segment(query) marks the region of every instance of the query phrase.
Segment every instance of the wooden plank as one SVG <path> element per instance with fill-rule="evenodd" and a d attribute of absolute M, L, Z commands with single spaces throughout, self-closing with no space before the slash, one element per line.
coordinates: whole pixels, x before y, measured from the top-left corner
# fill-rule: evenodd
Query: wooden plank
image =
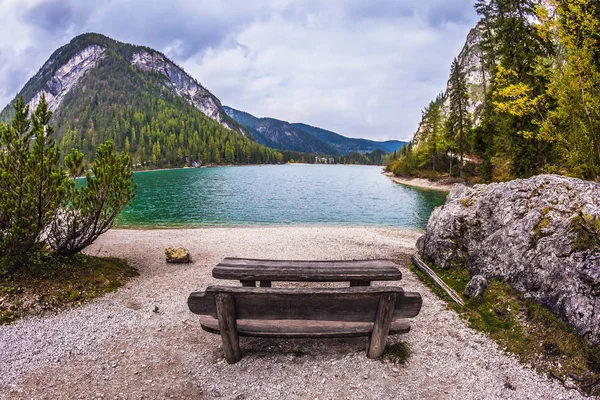
<path fill-rule="evenodd" d="M 324 282 L 358 280 L 366 281 L 383 280 L 400 280 L 402 276 L 397 265 L 390 260 L 355 260 L 315 261 L 283 260 L 266 260 L 252 259 L 226 258 L 213 269 L 212 274 L 216 279 L 239 280 L 297 281 L 319 281 Z"/>
<path fill-rule="evenodd" d="M 439 286 L 457 303 L 462 306 L 464 305 L 464 302 L 460 296 L 452 289 L 432 270 L 417 256 L 413 254 L 412 261 L 415 266 L 429 277 Z"/>
<path fill-rule="evenodd" d="M 284 260 L 262 259 L 250 259 L 244 258 L 226 257 L 218 264 L 234 266 L 274 267 L 294 267 L 311 266 L 315 265 L 325 267 L 334 267 L 339 264 L 343 264 L 356 267 L 369 268 L 379 268 L 386 267 L 397 268 L 397 266 L 392 260 L 386 259 L 351 260 Z"/>
<path fill-rule="evenodd" d="M 230 364 L 234 364 L 241 359 L 241 352 L 239 346 L 239 340 L 236 321 L 236 313 L 233 296 L 229 294 L 217 294 L 215 299 L 218 318 L 218 324 L 222 340 L 223 348 L 226 361 Z"/>
<path fill-rule="evenodd" d="M 237 320 L 237 325 L 239 336 L 252 337 L 309 338 L 328 338 L 369 336 L 373 329 L 374 322 L 351 322 L 329 321 L 299 320 Z M 404 319 L 400 319 L 392 322 L 389 330 L 389 334 L 403 334 L 410 332 L 410 325 L 408 320 Z M 201 316 L 200 321 L 201 325 L 204 330 L 211 333 L 219 334 L 219 327 L 217 319 L 209 316 Z"/>
<path fill-rule="evenodd" d="M 372 359 L 379 358 L 383 353 L 393 317 L 396 297 L 396 294 L 390 293 L 386 293 L 381 295 L 373 328 L 369 345 L 367 352 L 367 357 Z"/>
<path fill-rule="evenodd" d="M 399 287 L 357 287 L 335 288 L 266 288 L 211 286 L 204 292 L 197 292 L 191 293 L 188 299 L 188 306 L 193 313 L 204 315 L 209 315 L 216 318 L 215 297 L 218 293 L 230 294 L 234 296 L 236 313 L 239 319 L 275 320 L 297 319 L 316 320 L 329 320 L 355 322 L 374 322 L 380 296 L 385 293 L 396 293 L 396 299 L 394 311 L 394 318 L 410 318 L 415 316 L 419 313 L 422 303 L 421 294 L 413 292 L 405 292 Z"/>

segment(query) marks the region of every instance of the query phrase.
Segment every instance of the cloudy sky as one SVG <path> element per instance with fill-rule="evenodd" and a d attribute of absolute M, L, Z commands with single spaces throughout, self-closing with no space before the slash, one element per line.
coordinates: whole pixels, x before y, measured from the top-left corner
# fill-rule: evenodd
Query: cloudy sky
<path fill-rule="evenodd" d="M 268 116 L 292 122 L 302 122 L 332 130 L 350 137 L 408 140 L 416 130 L 423 107 L 445 87 L 451 61 L 461 50 L 467 33 L 477 20 L 473 7 L 474 0 L 215 0 L 105 0 L 101 1 L 61 0 L 0 0 L 0 108 L 9 102 L 56 48 L 70 41 L 72 37 L 85 32 L 98 32 L 124 42 L 148 46 L 164 52 L 218 97 L 224 104 L 261 116 Z"/>

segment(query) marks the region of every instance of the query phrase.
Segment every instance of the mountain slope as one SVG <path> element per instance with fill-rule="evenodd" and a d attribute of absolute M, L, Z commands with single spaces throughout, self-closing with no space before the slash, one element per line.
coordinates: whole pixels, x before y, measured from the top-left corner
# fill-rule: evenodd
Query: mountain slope
<path fill-rule="evenodd" d="M 383 142 L 357 138 L 349 138 L 327 130 L 300 123 L 295 123 L 291 125 L 296 127 L 310 134 L 331 145 L 343 154 L 348 154 L 353 152 L 357 152 L 361 153 L 370 152 L 377 150 L 382 150 L 390 153 L 404 146 L 407 142 L 395 140 L 383 141 Z"/>
<path fill-rule="evenodd" d="M 341 154 L 333 147 L 327 143 L 300 129 L 287 122 L 269 118 L 258 118 L 248 113 L 224 106 L 225 113 L 232 118 L 249 129 L 254 139 L 261 144 L 275 149 L 309 153 L 336 155 Z"/>
<path fill-rule="evenodd" d="M 229 116 L 248 128 L 255 140 L 262 144 L 276 149 L 333 155 L 349 154 L 353 152 L 363 153 L 378 150 L 393 152 L 407 143 L 395 140 L 380 142 L 364 139 L 349 138 L 327 130 L 300 123 L 291 123 L 271 118 L 259 118 L 247 113 L 224 105 L 224 110 Z"/>
<path fill-rule="evenodd" d="M 275 162 L 282 158 L 280 153 L 263 147 L 246 137 L 248 130 L 226 115 L 218 99 L 161 53 L 148 48 L 121 43 L 98 34 L 84 34 L 75 38 L 68 44 L 58 49 L 19 93 L 34 108 L 44 94 L 54 114 L 53 122 L 64 153 L 74 146 L 85 153 L 89 161 L 98 144 L 108 139 L 114 139 L 117 149 L 131 152 L 134 162 L 156 166 L 169 165 L 173 166 L 200 160 L 206 163 L 259 162 Z M 12 111 L 8 105 L 0 115 L 2 119 L 10 118 Z"/>

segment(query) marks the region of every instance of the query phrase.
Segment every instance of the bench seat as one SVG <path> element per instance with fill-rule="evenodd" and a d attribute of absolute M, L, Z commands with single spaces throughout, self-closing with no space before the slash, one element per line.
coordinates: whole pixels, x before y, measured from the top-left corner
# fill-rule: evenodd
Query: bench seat
<path fill-rule="evenodd" d="M 254 337 L 302 338 L 330 338 L 370 336 L 373 330 L 374 322 L 355 322 L 333 321 L 311 320 L 237 320 L 237 328 L 239 336 Z M 205 331 L 216 334 L 220 334 L 218 319 L 208 316 L 200 316 L 200 322 L 201 326 Z M 393 321 L 390 327 L 389 334 L 403 334 L 410 332 L 410 325 L 408 320 L 404 319 Z"/>

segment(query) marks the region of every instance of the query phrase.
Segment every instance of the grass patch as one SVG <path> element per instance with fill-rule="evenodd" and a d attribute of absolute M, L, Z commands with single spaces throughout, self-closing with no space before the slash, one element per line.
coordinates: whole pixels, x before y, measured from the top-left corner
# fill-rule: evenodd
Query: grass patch
<path fill-rule="evenodd" d="M 573 251 L 581 251 L 592 250 L 600 248 L 600 218 L 592 215 L 581 214 L 573 218 L 570 225 L 572 230 L 576 233 L 577 237 L 573 245 Z"/>
<path fill-rule="evenodd" d="M 79 254 L 73 257 L 65 258 L 43 257 L 35 261 L 35 267 L 14 276 L 5 277 L 0 283 L 0 324 L 9 324 L 25 316 L 41 314 L 70 308 L 104 295 L 115 290 L 126 283 L 131 277 L 137 276 L 138 272 L 124 261 L 116 258 L 102 258 Z"/>
<path fill-rule="evenodd" d="M 402 365 L 406 364 L 411 354 L 411 349 L 408 343 L 404 342 L 399 342 L 392 344 L 386 345 L 384 351 L 382 355 L 382 360 L 389 361 L 393 363 Z"/>
<path fill-rule="evenodd" d="M 491 280 L 485 292 L 483 301 L 475 299 L 468 299 L 463 307 L 454 303 L 448 295 L 424 274 L 411 264 L 410 269 L 437 295 L 447 302 L 449 308 L 454 310 L 467 321 L 470 327 L 485 334 L 501 346 L 504 350 L 517 356 L 522 363 L 530 364 L 539 372 L 563 380 L 570 378 L 577 382 L 582 392 L 592 395 L 600 395 L 600 346 L 591 349 L 585 340 L 579 336 L 572 327 L 548 310 L 530 299 L 524 299 L 521 294 L 507 284 L 496 280 Z M 453 290 L 463 293 L 470 276 L 466 269 L 443 269 L 428 264 Z"/>

